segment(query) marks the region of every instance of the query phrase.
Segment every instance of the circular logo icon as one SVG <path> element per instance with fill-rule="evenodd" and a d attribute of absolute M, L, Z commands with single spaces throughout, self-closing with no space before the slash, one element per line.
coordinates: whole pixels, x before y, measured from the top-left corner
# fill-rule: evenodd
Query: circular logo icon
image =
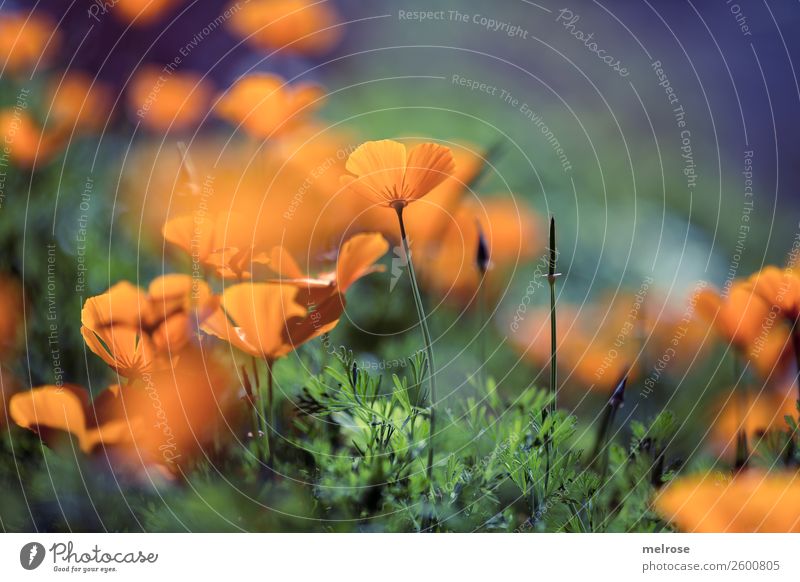
<path fill-rule="evenodd" d="M 37 542 L 30 542 L 23 546 L 20 552 L 20 562 L 23 568 L 27 570 L 33 570 L 41 565 L 45 557 L 46 552 L 44 546 Z"/>

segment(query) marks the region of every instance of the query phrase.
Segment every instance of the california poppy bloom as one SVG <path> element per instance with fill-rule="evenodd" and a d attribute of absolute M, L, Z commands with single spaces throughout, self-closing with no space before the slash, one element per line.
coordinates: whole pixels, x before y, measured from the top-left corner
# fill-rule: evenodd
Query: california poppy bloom
<path fill-rule="evenodd" d="M 278 283 L 243 283 L 227 287 L 222 294 L 219 309 L 202 323 L 203 331 L 226 341 L 244 353 L 271 362 L 290 353 L 301 344 L 331 329 L 338 321 L 340 313 L 333 313 L 333 320 L 321 325 L 319 330 L 309 329 L 302 335 L 291 333 L 303 325 L 303 321 L 309 314 L 307 308 L 296 301 L 298 288 Z"/>
<path fill-rule="evenodd" d="M 695 295 L 694 301 L 697 315 L 700 319 L 713 324 L 715 330 L 718 335 L 737 349 L 740 357 L 752 363 L 755 370 L 762 376 L 771 376 L 779 364 L 789 345 L 789 331 L 786 325 L 781 321 L 772 322 L 772 326 L 767 326 L 770 310 L 769 304 L 746 283 L 736 282 L 731 287 L 728 294 L 725 298 L 715 289 L 707 288 L 700 291 Z"/>
<path fill-rule="evenodd" d="M 48 64 L 49 59 L 58 49 L 60 42 L 60 36 L 53 22 L 48 18 L 37 12 L 33 12 L 26 14 L 4 10 L 0 15 L 0 58 L 2 66 L 5 72 L 18 73 Z"/>
<path fill-rule="evenodd" d="M 210 267 L 223 279 L 247 280 L 251 278 L 253 266 L 257 264 L 266 265 L 270 260 L 265 252 L 256 250 L 251 246 L 246 246 L 247 232 L 253 230 L 252 222 L 239 213 L 218 214 L 211 212 L 205 212 L 201 214 L 180 216 L 170 220 L 162 226 L 162 233 L 165 239 L 183 250 L 198 264 Z"/>
<path fill-rule="evenodd" d="M 428 369 L 430 421 L 427 467 L 427 479 L 432 480 L 434 454 L 433 439 L 435 432 L 435 410 L 436 398 L 435 379 L 436 371 L 431 336 L 412 258 L 404 221 L 403 212 L 409 203 L 422 198 L 452 174 L 455 168 L 450 148 L 429 142 L 414 146 L 409 153 L 404 144 L 391 140 L 365 142 L 351 153 L 346 164 L 347 171 L 354 175 L 341 176 L 342 185 L 370 200 L 375 204 L 395 210 L 415 305 L 425 345 Z"/>
<path fill-rule="evenodd" d="M 59 149 L 61 142 L 58 136 L 45 133 L 39 125 L 27 111 L 15 109 L 0 110 L 0 136 L 12 160 L 21 167 L 29 168 L 37 164 L 47 163 Z"/>
<path fill-rule="evenodd" d="M 778 308 L 782 316 L 793 323 L 800 318 L 800 278 L 793 268 L 782 269 L 774 266 L 768 266 L 748 278 L 746 284 L 770 306 Z"/>
<path fill-rule="evenodd" d="M 800 533 L 800 475 L 793 472 L 767 473 L 755 470 L 747 470 L 732 477 L 719 473 L 715 473 L 679 478 L 668 485 L 653 501 L 657 512 L 683 532 L 712 533 Z"/>
<path fill-rule="evenodd" d="M 226 438 L 229 417 L 237 403 L 235 378 L 228 367 L 223 365 L 212 355 L 193 348 L 186 349 L 180 359 L 171 369 L 159 369 L 136 378 L 122 388 L 109 414 L 115 418 L 128 419 L 129 443 L 122 451 L 131 463 L 160 465 L 173 470 L 191 458 L 216 438 Z"/>
<path fill-rule="evenodd" d="M 322 104 L 323 91 L 315 85 L 303 83 L 291 86 L 283 79 L 275 74 L 249 74 L 238 80 L 219 100 L 216 106 L 216 111 L 219 116 L 237 127 L 241 125 L 250 135 L 259 139 L 271 139 L 288 132 L 302 124 L 309 115 Z"/>
<path fill-rule="evenodd" d="M 380 233 L 362 233 L 352 237 L 343 244 L 338 254 L 335 270 L 322 272 L 315 277 L 307 277 L 292 256 L 284 248 L 276 247 L 271 253 L 269 267 L 283 277 L 280 282 L 293 285 L 309 292 L 309 303 L 317 303 L 315 299 L 323 298 L 334 293 L 344 294 L 354 282 L 367 274 L 383 271 L 383 266 L 374 264 L 389 251 L 389 244 Z"/>
<path fill-rule="evenodd" d="M 769 305 L 771 311 L 777 309 L 784 321 L 791 329 L 791 336 L 797 368 L 796 373 L 798 391 L 800 392 L 800 277 L 795 270 L 794 264 L 784 269 L 768 266 L 749 278 L 745 283 Z"/>
<path fill-rule="evenodd" d="M 81 314 L 81 332 L 89 348 L 122 376 L 130 378 L 152 371 L 155 363 L 166 366 L 174 362 L 179 352 L 187 345 L 194 329 L 216 309 L 216 300 L 204 282 L 192 280 L 191 276 L 175 274 L 161 277 L 153 281 L 147 293 L 126 281 L 115 284 L 106 293 L 87 299 Z"/>
<path fill-rule="evenodd" d="M 73 131 L 93 131 L 101 129 L 108 120 L 112 105 L 112 98 L 109 89 L 99 81 L 95 81 L 87 74 L 80 72 L 70 72 L 50 83 L 49 94 L 48 122 L 52 121 L 55 131 L 69 134 Z"/>
<path fill-rule="evenodd" d="M 473 183 L 485 169 L 484 153 L 476 146 L 469 144 L 450 144 L 450 148 L 454 163 L 453 173 L 428 193 L 420 203 L 407 207 L 404 214 L 409 240 L 413 241 L 416 256 L 428 257 L 441 245 L 442 233 L 451 227 L 462 208 L 470 203 Z M 363 218 L 358 221 L 365 229 L 381 231 L 391 240 L 398 240 L 396 219 L 380 207 L 371 207 L 361 211 Z M 368 202 L 362 195 L 353 197 Z"/>
<path fill-rule="evenodd" d="M 198 74 L 187 72 L 170 72 L 151 66 L 138 70 L 131 81 L 127 92 L 128 102 L 135 119 L 140 121 L 147 127 L 156 131 L 181 131 L 195 126 L 207 115 L 212 96 L 212 90 L 209 83 Z"/>
<path fill-rule="evenodd" d="M 332 2 L 311 0 L 252 0 L 243 4 L 235 4 L 236 10 L 232 12 L 228 24 L 232 31 L 251 43 L 261 48 L 309 54 L 320 54 L 329 50 L 338 42 L 341 35 L 339 24 L 339 17 L 333 6 Z"/>
<path fill-rule="evenodd" d="M 112 387 L 102 393 L 91 404 L 88 391 L 81 387 L 70 385 L 60 386 L 48 385 L 12 395 L 8 407 L 10 416 L 18 426 L 38 432 L 46 441 L 52 441 L 58 433 L 66 432 L 72 434 L 77 440 L 80 449 L 85 453 L 90 453 L 99 445 L 113 445 L 127 442 L 129 434 L 127 421 L 108 419 L 108 406 L 118 393 L 119 387 Z"/>
<path fill-rule="evenodd" d="M 402 208 L 427 194 L 452 174 L 455 168 L 452 154 L 449 148 L 435 143 L 425 143 L 415 146 L 408 153 L 405 144 L 391 140 L 365 142 L 349 155 L 345 168 L 352 174 L 341 177 L 342 185 L 362 195 L 377 204 L 393 208 Z"/>

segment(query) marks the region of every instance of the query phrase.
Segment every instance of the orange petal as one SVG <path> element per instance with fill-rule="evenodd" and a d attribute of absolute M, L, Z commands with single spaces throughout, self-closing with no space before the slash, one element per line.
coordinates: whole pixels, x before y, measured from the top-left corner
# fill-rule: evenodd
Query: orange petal
<path fill-rule="evenodd" d="M 360 278 L 381 268 L 374 264 L 389 251 L 389 244 L 381 234 L 375 233 L 366 233 L 353 236 L 343 244 L 337 262 L 336 284 L 340 292 L 345 293 L 350 286 Z"/>
<path fill-rule="evenodd" d="M 455 168 L 452 154 L 450 148 L 434 143 L 423 143 L 413 148 L 408 155 L 407 166 L 405 173 L 403 193 L 406 199 L 413 200 L 423 197 L 446 179 L 451 176 Z"/>
<path fill-rule="evenodd" d="M 406 169 L 406 148 L 404 144 L 391 140 L 367 141 L 354 150 L 346 162 L 346 170 L 359 178 L 359 183 L 385 201 L 402 199 L 403 193 L 403 180 Z"/>
<path fill-rule="evenodd" d="M 85 452 L 89 452 L 96 443 L 91 439 L 87 439 L 85 414 L 81 398 L 71 390 L 64 387 L 50 385 L 15 394 L 11 399 L 9 405 L 9 412 L 13 420 L 20 426 L 27 429 L 36 430 L 41 427 L 68 432 L 74 435 L 78 440 L 80 448 Z"/>

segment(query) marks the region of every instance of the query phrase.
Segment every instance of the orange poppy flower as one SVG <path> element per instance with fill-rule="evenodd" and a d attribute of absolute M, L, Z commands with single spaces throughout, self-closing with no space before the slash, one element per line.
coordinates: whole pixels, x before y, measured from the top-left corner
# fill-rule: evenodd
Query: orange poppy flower
<path fill-rule="evenodd" d="M 58 50 L 60 36 L 52 20 L 35 11 L 27 14 L 5 11 L 0 14 L 0 57 L 4 71 L 8 73 L 17 73 L 47 64 L 51 56 Z"/>
<path fill-rule="evenodd" d="M 346 175 L 341 178 L 342 185 L 373 201 L 377 204 L 393 208 L 401 208 L 425 195 L 451 175 L 455 168 L 452 154 L 449 148 L 435 143 L 425 143 L 415 146 L 408 153 L 405 144 L 391 140 L 365 142 L 349 155 L 346 165 L 347 171 L 356 176 Z"/>
<path fill-rule="evenodd" d="M 212 96 L 212 90 L 209 83 L 197 74 L 185 72 L 169 72 L 153 67 L 145 67 L 136 72 L 129 86 L 127 95 L 130 108 L 135 116 L 147 127 L 156 131 L 180 131 L 196 126 L 207 114 Z"/>
<path fill-rule="evenodd" d="M 388 251 L 388 242 L 379 234 L 363 234 L 352 237 L 341 247 L 335 271 L 324 273 L 315 278 L 306 277 L 296 262 L 286 250 L 279 247 L 273 249 L 270 265 L 273 270 L 284 278 L 276 282 L 234 285 L 223 291 L 220 308 L 203 322 L 202 329 L 208 333 L 226 341 L 245 353 L 271 362 L 286 355 L 304 343 L 331 330 L 337 325 L 345 306 L 344 294 L 357 279 L 382 268 L 373 264 Z"/>
<path fill-rule="evenodd" d="M 314 277 L 306 276 L 295 260 L 285 249 L 278 247 L 273 249 L 270 259 L 270 268 L 283 277 L 280 282 L 296 286 L 309 292 L 308 303 L 317 303 L 335 293 L 343 294 L 359 279 L 371 273 L 384 271 L 384 266 L 374 264 L 388 252 L 389 244 L 380 233 L 362 233 L 352 237 L 343 244 L 338 254 L 336 268 L 332 271 L 323 272 Z"/>
<path fill-rule="evenodd" d="M 710 438 L 712 447 L 721 457 L 730 456 L 736 448 L 738 434 L 743 430 L 750 444 L 759 440 L 764 433 L 770 430 L 786 430 L 788 427 L 785 420 L 785 415 L 797 418 L 796 395 L 788 393 L 781 395 L 766 391 L 756 395 L 749 392 L 741 393 L 737 392 L 721 397 L 715 409 L 716 419 L 713 423 Z"/>
<path fill-rule="evenodd" d="M 454 163 L 453 173 L 429 192 L 419 204 L 412 205 L 404 210 L 408 239 L 413 242 L 415 256 L 426 256 L 433 253 L 441 244 L 442 234 L 455 222 L 462 206 L 468 204 L 465 199 L 471 185 L 484 168 L 485 160 L 481 151 L 474 146 L 467 144 L 450 145 Z M 399 236 L 396 217 L 378 207 L 372 207 L 363 212 L 363 218 L 358 221 L 364 229 L 381 231 L 390 240 L 399 240 Z M 368 201 L 361 196 L 354 196 L 359 200 Z"/>
<path fill-rule="evenodd" d="M 101 129 L 107 121 L 112 105 L 112 99 L 109 89 L 100 82 L 96 82 L 87 74 L 80 72 L 67 73 L 61 78 L 52 82 L 49 89 L 50 102 L 48 115 L 54 122 L 57 131 L 68 133 L 72 131 L 93 131 Z"/>
<path fill-rule="evenodd" d="M 162 276 L 152 282 L 148 293 L 127 282 L 117 283 L 105 293 L 87 300 L 81 314 L 82 327 L 81 332 L 89 348 L 123 377 L 137 377 L 152 370 L 154 363 L 168 365 L 174 362 L 178 353 L 187 345 L 195 327 L 216 309 L 217 301 L 204 282 L 193 280 L 189 275 L 175 275 Z M 161 361 L 166 353 L 166 361 Z"/>
<path fill-rule="evenodd" d="M 700 291 L 695 295 L 695 306 L 697 315 L 701 320 L 713 323 L 715 331 L 738 350 L 741 356 L 751 361 L 756 371 L 763 376 L 769 376 L 776 368 L 787 351 L 789 330 L 783 322 L 774 322 L 770 327 L 766 326 L 770 312 L 770 306 L 748 283 L 736 282 L 731 288 L 727 297 L 722 297 L 717 290 L 707 288 Z"/>
<path fill-rule="evenodd" d="M 124 22 L 128 22 L 137 26 L 147 26 L 153 24 L 163 17 L 166 12 L 183 1 L 181 0 L 114 0 L 111 10 L 115 17 Z M 92 13 L 92 8 L 90 8 L 90 17 Z"/>
<path fill-rule="evenodd" d="M 332 321 L 326 321 L 319 331 L 303 327 L 307 332 L 304 336 L 291 333 L 301 327 L 309 314 L 307 309 L 296 301 L 298 289 L 275 283 L 244 283 L 227 287 L 221 297 L 221 308 L 205 320 L 202 325 L 203 331 L 226 341 L 244 353 L 271 362 L 290 353 L 301 344 L 331 329 L 337 323 L 340 314 L 334 312 Z"/>
<path fill-rule="evenodd" d="M 110 388 L 99 395 L 94 403 L 90 403 L 88 391 L 81 387 L 69 385 L 61 386 L 47 385 L 13 395 L 8 406 L 10 415 L 16 424 L 39 433 L 47 441 L 53 440 L 54 432 L 66 432 L 71 434 L 77 439 L 80 449 L 85 453 L 91 453 L 99 444 L 110 445 L 126 442 L 129 435 L 128 424 L 122 420 L 105 420 L 109 399 L 115 398 L 118 391 L 117 387 Z"/>
<path fill-rule="evenodd" d="M 12 109 L 0 110 L 0 136 L 12 160 L 20 166 L 29 168 L 38 163 L 46 163 L 58 151 L 61 141 L 57 136 L 44 133 L 33 118 L 24 110 Z"/>
<path fill-rule="evenodd" d="M 224 438 L 229 414 L 233 413 L 237 401 L 235 388 L 237 384 L 230 370 L 215 359 L 196 349 L 189 349 L 182 356 L 179 362 L 171 369 L 156 370 L 133 380 L 121 389 L 110 413 L 113 418 L 128 419 L 129 445 L 122 450 L 130 463 L 156 464 L 172 468 L 190 458 L 215 438 Z"/>
<path fill-rule="evenodd" d="M 782 316 L 793 323 L 800 318 L 800 278 L 792 266 L 782 269 L 771 265 L 752 275 L 745 283 L 771 307 L 774 306 L 780 310 Z"/>
<path fill-rule="evenodd" d="M 302 0 L 251 0 L 243 5 L 235 4 L 236 10 L 232 11 L 228 24 L 232 31 L 256 46 L 274 50 L 283 50 L 308 54 L 321 54 L 331 49 L 340 39 L 339 17 L 330 1 Z"/>
<path fill-rule="evenodd" d="M 255 264 L 265 265 L 270 261 L 266 253 L 257 251 L 251 246 L 245 246 L 248 239 L 247 233 L 252 232 L 254 223 L 239 213 L 218 214 L 210 212 L 205 212 L 201 214 L 181 216 L 170 220 L 162 227 L 162 234 L 167 241 L 179 247 L 192 257 L 194 262 L 213 268 L 222 279 L 246 280 L 252 278 L 251 270 Z"/>
<path fill-rule="evenodd" d="M 733 477 L 717 473 L 679 478 L 667 486 L 653 501 L 657 512 L 683 532 L 714 533 L 800 533 L 800 476 L 796 473 L 765 473 L 751 469 L 740 473 Z"/>
<path fill-rule="evenodd" d="M 140 289 L 127 282 L 122 282 L 115 285 L 105 293 L 87 300 L 81 314 L 81 332 L 88 347 L 106 363 L 124 377 L 137 376 L 150 370 L 155 356 L 155 350 L 150 336 L 142 331 L 142 325 L 148 325 L 151 320 L 150 306 L 146 296 Z"/>
<path fill-rule="evenodd" d="M 237 126 L 241 125 L 250 135 L 259 139 L 270 139 L 288 132 L 302 124 L 308 116 L 322 104 L 323 92 L 319 87 L 304 82 L 290 87 L 282 77 L 271 74 L 250 74 L 238 80 L 219 100 L 216 106 L 217 114 L 230 123 Z"/>

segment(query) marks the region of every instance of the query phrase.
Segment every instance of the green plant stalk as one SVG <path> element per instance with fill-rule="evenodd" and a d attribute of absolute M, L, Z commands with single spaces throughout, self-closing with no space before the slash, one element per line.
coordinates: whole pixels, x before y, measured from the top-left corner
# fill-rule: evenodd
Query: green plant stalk
<path fill-rule="evenodd" d="M 393 206 L 397 213 L 402 243 L 408 265 L 408 270 L 418 316 L 423 335 L 428 363 L 429 385 L 430 423 L 428 442 L 427 475 L 429 485 L 433 483 L 432 477 L 434 453 L 433 443 L 435 430 L 435 404 L 436 400 L 435 379 L 435 367 L 431 337 L 413 264 L 403 218 L 403 209 L 406 204 L 397 204 Z"/>
<path fill-rule="evenodd" d="M 550 292 L 550 307 L 551 341 L 550 378 L 550 386 L 552 394 L 551 411 L 553 414 L 557 407 L 557 325 L 555 284 L 557 276 L 556 271 L 556 243 L 555 218 L 551 217 L 550 225 L 549 242 L 548 280 Z"/>
<path fill-rule="evenodd" d="M 266 418 L 268 418 L 266 436 L 267 434 L 268 459 L 272 460 L 273 450 L 273 441 L 271 435 L 275 427 L 274 400 L 274 385 L 273 362 L 267 359 L 267 375 L 268 379 L 267 392 L 267 405 Z"/>
<path fill-rule="evenodd" d="M 556 248 L 555 219 L 551 216 L 549 238 L 548 282 L 550 291 L 551 354 L 550 363 L 550 388 L 552 397 L 549 407 L 550 414 L 554 415 L 557 408 L 557 332 L 555 282 L 557 277 L 556 270 Z M 544 493 L 546 497 L 550 473 L 550 434 L 545 436 L 545 449 L 546 459 Z"/>
<path fill-rule="evenodd" d="M 486 387 L 484 377 L 485 377 L 484 368 L 487 364 L 487 350 L 484 326 L 485 326 L 487 314 L 486 297 L 486 292 L 484 288 L 485 278 L 482 276 L 480 285 L 478 290 L 479 314 L 478 330 L 479 336 L 478 340 L 479 348 L 479 362 L 478 381 L 482 393 Z"/>

